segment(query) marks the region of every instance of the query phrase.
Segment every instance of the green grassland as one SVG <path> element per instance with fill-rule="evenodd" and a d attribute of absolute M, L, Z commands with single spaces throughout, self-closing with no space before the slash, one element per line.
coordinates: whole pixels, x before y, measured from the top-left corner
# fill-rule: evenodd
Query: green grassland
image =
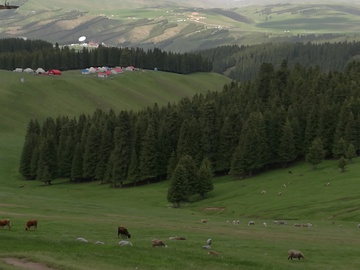
<path fill-rule="evenodd" d="M 43 119 L 48 116 L 90 114 L 97 108 L 105 110 L 112 108 L 116 111 L 127 109 L 137 110 L 157 103 L 161 106 L 187 96 L 212 90 L 221 90 L 228 78 L 215 74 L 180 75 L 153 71 L 127 72 L 105 80 L 91 76 L 81 75 L 79 71 L 65 72 L 59 77 L 37 76 L 0 70 L 1 87 L 0 92 L 0 219 L 11 218 L 13 226 L 9 232 L 6 228 L 0 229 L 0 269 L 10 270 L 19 269 L 5 263 L 4 258 L 23 258 L 59 269 L 81 270 L 90 269 L 207 269 L 211 270 L 230 269 L 277 269 L 281 270 L 296 269 L 300 270 L 359 269 L 360 231 L 357 226 L 360 221 L 360 196 L 358 192 L 360 167 L 359 159 L 348 165 L 344 174 L 337 170 L 336 161 L 324 161 L 314 171 L 306 164 L 301 162 L 289 168 L 264 173 L 252 178 L 240 180 L 227 176 L 213 179 L 215 188 L 205 200 L 183 204 L 177 209 L 171 208 L 166 200 L 168 181 L 134 188 L 111 189 L 108 185 L 101 185 L 97 182 L 81 184 L 73 184 L 64 179 L 57 179 L 52 186 L 45 186 L 40 182 L 22 180 L 17 170 L 26 127 L 31 118 Z M 126 226 L 132 235 L 132 247 L 119 247 L 116 229 L 120 225 Z M 306 260 L 287 261 L 288 249 L 298 249 L 304 252 Z M 202 247 L 208 238 L 213 238 L 213 250 L 219 252 L 220 256 L 210 256 Z M 37 231 L 24 231 L 25 221 L 34 218 L 40 220 Z M 168 248 L 151 248 L 151 241 L 155 238 L 166 241 Z M 297 228 L 292 224 L 309 222 L 314 225 L 310 228 Z M 169 236 L 186 236 L 186 241 L 168 241 Z M 272 220 L 286 220 L 288 225 L 275 225 Z M 76 242 L 77 237 L 85 237 L 90 243 Z M 256 226 L 247 226 L 248 220 L 255 220 Z M 240 220 L 240 225 L 233 225 L 232 220 Z M 105 245 L 95 245 L 95 241 L 103 241 Z M 201 223 L 200 219 L 209 219 L 208 223 Z M 25 83 L 20 82 L 21 77 L 25 77 Z"/>

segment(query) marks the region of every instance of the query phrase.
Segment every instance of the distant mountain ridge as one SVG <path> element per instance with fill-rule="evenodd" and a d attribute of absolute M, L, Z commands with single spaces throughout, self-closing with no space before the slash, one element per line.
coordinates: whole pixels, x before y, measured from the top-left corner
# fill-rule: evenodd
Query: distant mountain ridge
<path fill-rule="evenodd" d="M 206 49 L 228 44 L 247 45 L 288 40 L 294 42 L 298 36 L 300 41 L 329 42 L 347 40 L 360 40 L 358 27 L 359 23 L 360 6 L 358 2 L 352 0 L 340 1 L 292 1 L 256 0 L 252 1 L 238 0 L 186 0 L 181 2 L 173 0 L 142 0 L 126 1 L 109 0 L 105 1 L 85 0 L 79 0 L 72 2 L 65 0 L 52 1 L 40 0 L 17 0 L 9 3 L 20 6 L 19 10 L 6 10 L 0 11 L 0 38 L 13 37 L 22 37 L 32 39 L 40 39 L 62 45 L 76 44 L 80 36 L 87 36 L 86 42 L 101 43 L 112 46 L 140 47 L 145 49 L 156 47 L 169 51 L 182 52 Z"/>

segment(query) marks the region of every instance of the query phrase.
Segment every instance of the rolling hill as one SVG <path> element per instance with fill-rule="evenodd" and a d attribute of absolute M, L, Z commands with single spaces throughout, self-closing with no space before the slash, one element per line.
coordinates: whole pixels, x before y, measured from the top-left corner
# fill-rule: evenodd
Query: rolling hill
<path fill-rule="evenodd" d="M 237 180 L 229 176 L 214 179 L 215 188 L 205 200 L 182 204 L 180 209 L 170 208 L 166 201 L 168 181 L 134 188 L 112 189 L 97 182 L 74 184 L 65 179 L 58 179 L 49 187 L 37 181 L 23 181 L 17 171 L 26 127 L 31 118 L 42 120 L 48 116 L 66 115 L 70 117 L 85 113 L 91 114 L 96 108 L 120 110 L 129 109 L 137 110 L 157 103 L 161 106 L 187 96 L 212 90 L 221 90 L 229 78 L 216 74 L 202 74 L 182 75 L 151 71 L 123 73 L 107 80 L 81 74 L 77 71 L 64 72 L 60 77 L 38 76 L 0 70 L 2 85 L 0 89 L 0 200 L 0 217 L 12 219 L 12 230 L 0 229 L 1 245 L 5 247 L 0 256 L 0 268 L 7 270 L 17 269 L 4 261 L 22 263 L 37 262 L 55 269 L 83 270 L 88 269 L 187 269 L 194 270 L 206 268 L 210 270 L 229 269 L 300 269 L 320 270 L 337 269 L 357 270 L 360 266 L 358 259 L 359 245 L 357 224 L 360 218 L 358 205 L 360 200 L 356 187 L 360 170 L 358 158 L 348 166 L 345 173 L 339 173 L 335 161 L 329 160 L 320 164 L 315 171 L 302 161 L 290 168 L 268 172 L 245 180 Z M 117 225 L 127 226 L 132 236 L 133 247 L 119 247 L 116 232 Z M 290 247 L 304 251 L 306 261 L 287 261 L 287 251 Z M 39 228 L 35 231 L 25 231 L 23 226 L 26 219 L 39 219 Z M 219 256 L 210 256 L 202 246 L 210 236 L 213 240 L 213 250 L 219 252 Z M 169 247 L 165 249 L 150 247 L 153 238 L 163 239 Z M 169 241 L 169 236 L 186 236 L 186 241 Z M 295 228 L 292 223 L 313 224 L 311 228 Z M 275 225 L 273 219 L 286 221 L 288 225 Z M 88 243 L 76 242 L 77 237 L 89 239 Z M 256 226 L 247 226 L 249 220 L 255 221 Z M 240 224 L 235 226 L 231 220 L 240 220 Z M 103 241 L 104 245 L 94 245 L 95 241 Z M 208 219 L 207 223 L 199 222 L 203 218 Z"/>
<path fill-rule="evenodd" d="M 181 52 L 212 48 L 216 46 L 231 44 L 243 44 L 247 45 L 270 42 L 284 41 L 290 38 L 294 42 L 298 36 L 308 41 L 321 42 L 330 42 L 348 40 L 359 40 L 359 33 L 358 29 L 360 8 L 357 4 L 350 1 L 346 2 L 310 2 L 279 4 L 275 1 L 254 1 L 250 6 L 244 1 L 182 1 L 181 5 L 175 1 L 119 1 L 110 0 L 105 2 L 80 0 L 75 2 L 60 0 L 55 3 L 43 0 L 19 0 L 12 3 L 21 6 L 16 10 L 5 10 L 0 13 L 0 38 L 11 37 L 20 37 L 32 39 L 42 39 L 53 43 L 57 42 L 62 45 L 68 45 L 78 43 L 79 36 L 86 36 L 88 43 L 99 44 L 103 43 L 110 46 L 123 46 L 140 47 L 146 49 L 156 47 L 165 50 Z"/>

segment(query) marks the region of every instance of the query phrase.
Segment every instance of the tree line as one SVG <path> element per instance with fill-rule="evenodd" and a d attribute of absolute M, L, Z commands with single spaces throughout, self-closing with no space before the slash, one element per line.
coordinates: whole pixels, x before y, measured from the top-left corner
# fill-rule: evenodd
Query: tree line
<path fill-rule="evenodd" d="M 285 167 L 297 160 L 305 160 L 315 167 L 325 158 L 345 158 L 349 160 L 357 155 L 360 149 L 360 63 L 351 62 L 343 72 L 322 72 L 319 68 L 305 67 L 298 64 L 290 69 L 284 60 L 279 69 L 268 63 L 261 64 L 258 78 L 250 82 L 233 82 L 224 86 L 222 90 L 195 95 L 191 98 L 184 98 L 177 103 L 161 107 L 156 104 L 139 111 L 105 112 L 99 109 L 91 115 L 81 115 L 77 118 L 62 116 L 55 118 L 48 117 L 42 124 L 33 118 L 28 125 L 19 168 L 21 175 L 28 180 L 36 179 L 48 183 L 57 178 L 67 178 L 75 182 L 96 180 L 116 186 L 149 183 L 166 179 L 171 179 L 170 199 L 176 203 L 196 194 L 203 196 L 211 189 L 208 179 L 214 174 L 231 174 L 237 177 L 247 177 L 272 168 Z M 183 187 L 180 192 L 174 187 Z"/>
<path fill-rule="evenodd" d="M 255 79 L 258 75 L 260 67 L 264 62 L 271 63 L 274 67 L 278 68 L 284 59 L 288 62 L 288 66 L 293 67 L 296 63 L 306 67 L 317 66 L 324 72 L 335 71 L 343 71 L 349 62 L 360 60 L 360 42 L 346 42 L 324 43 L 298 42 L 294 43 L 290 42 L 278 42 L 276 43 L 270 43 L 247 46 L 240 46 L 236 45 L 222 46 L 198 52 L 204 57 L 209 59 L 213 65 L 213 71 L 218 73 L 225 74 L 231 78 L 238 81 L 251 80 Z"/>
<path fill-rule="evenodd" d="M 119 66 L 123 67 L 130 66 L 134 66 L 138 68 L 151 69 L 156 68 L 160 70 L 183 74 L 187 74 L 197 72 L 207 72 L 211 70 L 212 66 L 210 61 L 198 54 L 192 53 L 175 53 L 163 51 L 157 48 L 151 49 L 146 51 L 140 48 L 123 48 L 98 46 L 98 48 L 90 48 L 84 47 L 80 50 L 71 49 L 67 46 L 61 47 L 56 43 L 54 47 L 51 43 L 39 40 L 27 40 L 12 38 L 10 39 L 0 39 L 0 69 L 13 70 L 16 68 L 28 68 L 36 69 L 40 67 L 46 70 L 52 69 L 67 70 L 71 70 L 82 69 L 91 67 L 108 66 L 112 67 Z"/>

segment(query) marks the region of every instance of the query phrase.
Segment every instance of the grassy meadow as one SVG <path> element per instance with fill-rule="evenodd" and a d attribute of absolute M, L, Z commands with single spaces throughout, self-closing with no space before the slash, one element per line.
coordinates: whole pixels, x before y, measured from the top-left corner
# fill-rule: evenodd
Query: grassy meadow
<path fill-rule="evenodd" d="M 23 181 L 17 171 L 26 126 L 31 118 L 43 119 L 48 116 L 90 114 L 97 108 L 106 110 L 139 109 L 157 102 L 160 106 L 176 101 L 183 97 L 210 90 L 220 90 L 229 79 L 215 74 L 205 74 L 181 75 L 150 71 L 126 73 L 104 80 L 74 72 L 66 72 L 60 77 L 37 76 L 0 71 L 1 86 L 0 91 L 0 219 L 11 218 L 12 230 L 0 229 L 0 269 L 11 270 L 20 269 L 5 263 L 4 258 L 22 258 L 60 270 L 110 269 L 206 269 L 213 270 L 228 269 L 329 270 L 334 269 L 360 270 L 359 254 L 360 250 L 360 229 L 356 227 L 360 220 L 360 196 L 357 188 L 359 184 L 360 158 L 347 166 L 345 174 L 337 170 L 336 161 L 324 161 L 314 171 L 305 163 L 296 164 L 290 168 L 267 172 L 252 178 L 240 180 L 227 176 L 213 179 L 215 188 L 205 200 L 182 205 L 179 209 L 170 208 L 166 199 L 168 181 L 141 187 L 114 189 L 96 182 L 81 184 L 71 184 L 65 179 L 56 180 L 52 186 L 44 186 L 40 181 Z M 116 229 L 119 225 L 126 226 L 131 234 L 133 246 L 119 247 Z M 287 260 L 288 249 L 299 249 L 304 253 L 306 260 Z M 39 223 L 37 231 L 24 231 L 25 220 L 37 218 Z M 218 252 L 220 256 L 210 256 L 203 247 L 209 237 L 213 240 L 213 250 Z M 168 248 L 151 248 L 151 241 L 155 238 L 164 240 Z M 294 227 L 293 223 L 313 223 L 312 228 Z M 170 235 L 187 237 L 185 241 L 169 241 Z M 288 225 L 275 225 L 272 220 L 286 220 Z M 77 237 L 85 237 L 90 243 L 76 242 Z M 249 220 L 255 220 L 255 226 L 247 226 Z M 240 225 L 233 225 L 232 220 L 240 220 Z M 95 241 L 103 241 L 105 245 L 96 245 Z M 200 219 L 209 219 L 207 223 L 201 223 Z M 25 83 L 20 82 L 21 77 L 25 77 Z M 260 194 L 263 189 L 267 194 Z"/>

